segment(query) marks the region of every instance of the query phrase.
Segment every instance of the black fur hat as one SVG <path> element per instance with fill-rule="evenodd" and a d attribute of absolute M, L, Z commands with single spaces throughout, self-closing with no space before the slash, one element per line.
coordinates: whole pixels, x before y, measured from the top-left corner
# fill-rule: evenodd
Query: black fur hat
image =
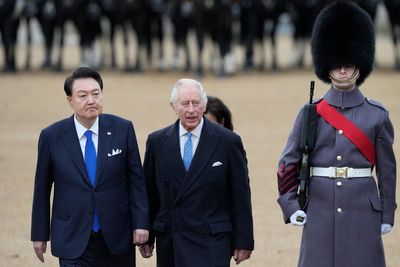
<path fill-rule="evenodd" d="M 373 23 L 369 15 L 356 4 L 349 1 L 336 1 L 323 9 L 318 16 L 315 23 L 311 41 L 311 51 L 316 74 L 323 82 L 330 83 L 329 72 L 333 69 L 348 64 L 356 66 L 360 71 L 360 76 L 357 81 L 357 85 L 361 85 L 373 69 L 375 49 L 375 40 Z"/>

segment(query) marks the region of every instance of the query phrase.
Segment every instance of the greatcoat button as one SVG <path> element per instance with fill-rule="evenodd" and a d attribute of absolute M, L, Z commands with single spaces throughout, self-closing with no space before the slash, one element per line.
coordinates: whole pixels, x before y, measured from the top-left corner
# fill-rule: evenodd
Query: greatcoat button
<path fill-rule="evenodd" d="M 342 186 L 342 182 L 340 181 L 338 181 L 337 184 L 338 187 L 341 187 Z"/>
<path fill-rule="evenodd" d="M 340 160 L 341 162 L 342 158 L 341 156 L 337 156 L 336 158 L 339 162 Z"/>
<path fill-rule="evenodd" d="M 339 130 L 338 133 L 338 134 L 342 135 L 343 134 L 343 130 Z"/>
<path fill-rule="evenodd" d="M 338 213 L 342 213 L 342 209 L 340 208 L 338 208 L 337 211 Z"/>

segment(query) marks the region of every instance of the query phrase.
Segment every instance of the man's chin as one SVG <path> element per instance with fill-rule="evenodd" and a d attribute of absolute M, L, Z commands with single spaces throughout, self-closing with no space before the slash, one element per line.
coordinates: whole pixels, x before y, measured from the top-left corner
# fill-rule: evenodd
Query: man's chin
<path fill-rule="evenodd" d="M 193 121 L 189 122 L 186 122 L 186 126 L 187 130 L 192 130 L 198 126 L 199 125 L 199 121 Z"/>
<path fill-rule="evenodd" d="M 96 109 L 92 109 L 86 112 L 88 117 L 95 117 L 99 116 L 100 112 Z"/>
<path fill-rule="evenodd" d="M 87 114 L 86 119 L 89 120 L 94 120 L 101 114 L 97 112 L 89 112 L 91 113 Z"/>

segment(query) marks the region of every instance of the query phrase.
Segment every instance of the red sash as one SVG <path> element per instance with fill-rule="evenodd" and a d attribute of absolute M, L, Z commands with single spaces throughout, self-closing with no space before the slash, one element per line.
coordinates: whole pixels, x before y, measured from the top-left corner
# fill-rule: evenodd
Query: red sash
<path fill-rule="evenodd" d="M 343 130 L 343 134 L 353 143 L 370 162 L 374 166 L 376 162 L 375 149 L 374 145 L 366 135 L 355 125 L 348 119 L 337 111 L 327 103 L 325 99 L 317 104 L 317 113 L 336 129 L 339 130 Z"/>

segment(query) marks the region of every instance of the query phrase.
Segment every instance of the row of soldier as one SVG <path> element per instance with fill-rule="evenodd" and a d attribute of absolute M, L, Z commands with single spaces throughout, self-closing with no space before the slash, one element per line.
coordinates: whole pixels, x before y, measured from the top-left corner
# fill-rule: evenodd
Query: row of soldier
<path fill-rule="evenodd" d="M 294 51 L 291 64 L 296 67 L 303 67 L 305 52 L 315 19 L 322 7 L 332 0 L 309 0 L 305 1 L 291 0 L 133 0 L 1 0 L 0 4 L 0 24 L 4 57 L 3 71 L 14 72 L 17 68 L 15 59 L 17 36 L 21 19 L 27 21 L 27 51 L 25 69 L 31 69 L 31 20 L 36 19 L 39 23 L 44 38 L 45 52 L 42 67 L 61 71 L 63 67 L 63 54 L 66 22 L 70 22 L 74 25 L 79 38 L 81 64 L 97 68 L 104 67 L 116 68 L 118 64 L 116 59 L 115 32 L 121 29 L 123 38 L 123 69 L 127 71 L 143 71 L 142 52 L 150 63 L 154 52 L 152 44 L 155 40 L 158 44 L 156 54 L 158 61 L 156 68 L 165 68 L 164 46 L 165 22 L 171 22 L 174 45 L 174 58 L 178 58 L 179 51 L 184 51 L 184 71 L 194 71 L 201 76 L 204 72 L 202 58 L 206 37 L 211 40 L 215 49 L 212 57 L 214 72 L 219 75 L 229 74 L 235 71 L 235 60 L 233 50 L 234 40 L 239 40 L 244 52 L 243 68 L 250 69 L 254 67 L 254 49 L 257 43 L 262 44 L 266 40 L 271 41 L 271 69 L 278 70 L 276 47 L 276 30 L 282 14 L 288 14 L 293 27 Z M 397 49 L 397 37 L 400 33 L 394 26 L 400 27 L 400 2 L 393 0 L 384 0 L 392 30 L 395 55 L 395 68 L 400 70 L 400 53 Z M 355 0 L 374 18 L 380 0 Z M 93 48 L 104 35 L 109 41 L 109 59 L 100 57 L 99 49 Z M 195 35 L 197 60 L 191 61 L 187 35 L 191 32 Z M 133 29 L 137 48 L 135 62 L 130 59 L 130 33 L 129 29 Z M 258 58 L 262 59 L 257 67 L 262 70 L 266 68 L 265 49 L 261 49 Z M 58 54 L 52 59 L 54 47 L 57 47 Z M 60 38 L 54 38 L 56 32 Z"/>

